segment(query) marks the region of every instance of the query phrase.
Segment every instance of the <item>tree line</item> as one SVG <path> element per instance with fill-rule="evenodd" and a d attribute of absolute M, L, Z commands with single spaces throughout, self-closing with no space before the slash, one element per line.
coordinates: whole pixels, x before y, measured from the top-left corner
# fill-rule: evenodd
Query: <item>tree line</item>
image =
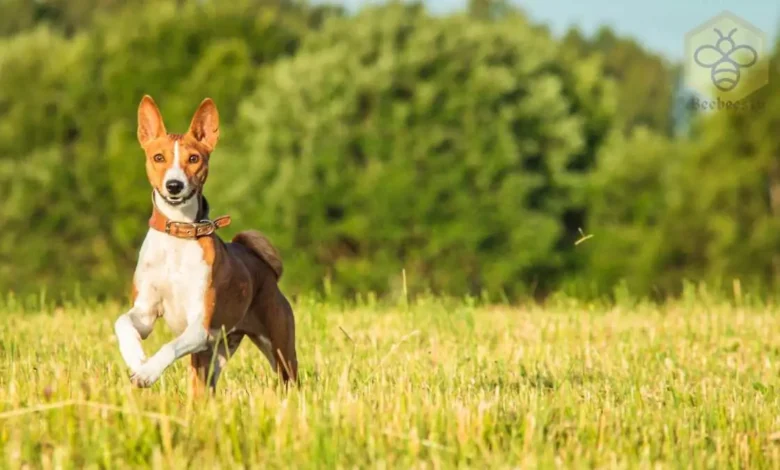
<path fill-rule="evenodd" d="M 776 46 L 770 84 L 750 99 L 762 104 L 742 111 L 700 113 L 678 108 L 679 66 L 604 28 L 590 38 L 574 29 L 561 38 L 504 3 L 474 1 L 465 12 L 435 16 L 419 4 L 388 3 L 348 13 L 335 6 L 249 0 L 230 2 L 190 1 L 120 2 L 112 0 L 0 2 L 0 221 L 0 287 L 17 292 L 46 290 L 64 296 L 76 289 L 97 296 L 125 296 L 149 213 L 149 188 L 135 134 L 135 109 L 146 92 L 157 99 L 171 131 L 183 130 L 201 98 L 211 96 L 220 108 L 222 141 L 213 156 L 206 192 L 215 213 L 231 213 L 234 223 L 223 236 L 248 228 L 262 229 L 278 247 L 285 262 L 284 288 L 293 293 L 327 290 L 334 294 L 426 292 L 460 295 L 485 293 L 498 298 L 540 297 L 561 290 L 583 297 L 610 295 L 621 289 L 643 296 L 662 297 L 678 293 L 687 280 L 730 289 L 735 283 L 764 294 L 773 292 L 780 272 L 780 93 Z"/>

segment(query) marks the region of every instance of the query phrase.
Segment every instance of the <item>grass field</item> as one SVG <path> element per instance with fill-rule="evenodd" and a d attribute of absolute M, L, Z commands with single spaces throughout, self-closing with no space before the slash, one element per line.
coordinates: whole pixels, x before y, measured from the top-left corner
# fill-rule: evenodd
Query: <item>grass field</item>
<path fill-rule="evenodd" d="M 780 464 L 778 372 L 780 363 L 780 322 L 773 308 L 697 301 L 658 306 L 597 307 L 560 301 L 545 307 L 474 306 L 468 302 L 425 300 L 410 306 L 341 306 L 305 300 L 296 302 L 302 387 L 284 392 L 264 359 L 249 341 L 243 344 L 224 372 L 216 397 L 203 402 L 187 399 L 187 360 L 176 363 L 151 390 L 138 390 L 129 385 L 111 327 L 122 306 L 67 307 L 53 312 L 25 312 L 9 307 L 0 316 L 0 438 L 4 468 L 117 468 L 136 467 L 175 468 L 463 468 L 572 467 L 777 468 Z M 145 345 L 150 353 L 171 336 L 162 322 Z"/>

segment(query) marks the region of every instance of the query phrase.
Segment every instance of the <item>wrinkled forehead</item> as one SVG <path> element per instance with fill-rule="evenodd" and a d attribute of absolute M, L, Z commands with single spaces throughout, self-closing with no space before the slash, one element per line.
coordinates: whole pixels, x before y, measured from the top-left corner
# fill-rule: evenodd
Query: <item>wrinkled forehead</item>
<path fill-rule="evenodd" d="M 149 155 L 161 154 L 166 155 L 174 155 L 177 149 L 180 155 L 189 155 L 195 153 L 202 156 L 209 155 L 208 148 L 189 134 L 167 134 L 166 136 L 155 139 L 148 143 L 144 148 L 145 152 Z"/>

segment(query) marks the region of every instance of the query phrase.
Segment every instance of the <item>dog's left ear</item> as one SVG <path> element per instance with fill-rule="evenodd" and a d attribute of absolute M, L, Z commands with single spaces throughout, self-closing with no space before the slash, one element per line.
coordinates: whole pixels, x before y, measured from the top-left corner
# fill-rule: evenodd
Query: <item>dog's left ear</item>
<path fill-rule="evenodd" d="M 219 138 L 219 117 L 217 107 L 210 98 L 206 98 L 202 102 L 194 115 L 190 125 L 189 131 L 194 138 L 208 146 L 209 151 L 213 151 Z"/>

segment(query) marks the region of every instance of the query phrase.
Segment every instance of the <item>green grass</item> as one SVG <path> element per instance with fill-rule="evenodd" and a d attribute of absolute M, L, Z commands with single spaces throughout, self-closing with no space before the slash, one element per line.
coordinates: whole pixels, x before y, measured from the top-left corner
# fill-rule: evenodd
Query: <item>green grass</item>
<path fill-rule="evenodd" d="M 426 300 L 409 307 L 356 306 L 342 307 L 310 301 L 297 302 L 298 346 L 302 380 L 301 389 L 283 390 L 260 353 L 247 341 L 230 362 L 214 399 L 193 402 L 187 398 L 187 359 L 177 362 L 151 390 L 137 390 L 129 384 L 111 328 L 122 306 L 71 307 L 55 312 L 3 312 L 0 322 L 0 437 L 3 450 L 1 467 L 62 468 L 190 467 L 197 468 L 440 468 L 593 467 L 776 468 L 780 462 L 780 444 L 772 433 L 780 431 L 778 383 L 780 356 L 780 321 L 771 307 L 734 307 L 725 303 L 685 302 L 664 306 L 600 307 L 561 302 L 545 307 L 480 307 L 452 301 Z M 150 353 L 171 336 L 162 322 L 145 345 Z"/>

